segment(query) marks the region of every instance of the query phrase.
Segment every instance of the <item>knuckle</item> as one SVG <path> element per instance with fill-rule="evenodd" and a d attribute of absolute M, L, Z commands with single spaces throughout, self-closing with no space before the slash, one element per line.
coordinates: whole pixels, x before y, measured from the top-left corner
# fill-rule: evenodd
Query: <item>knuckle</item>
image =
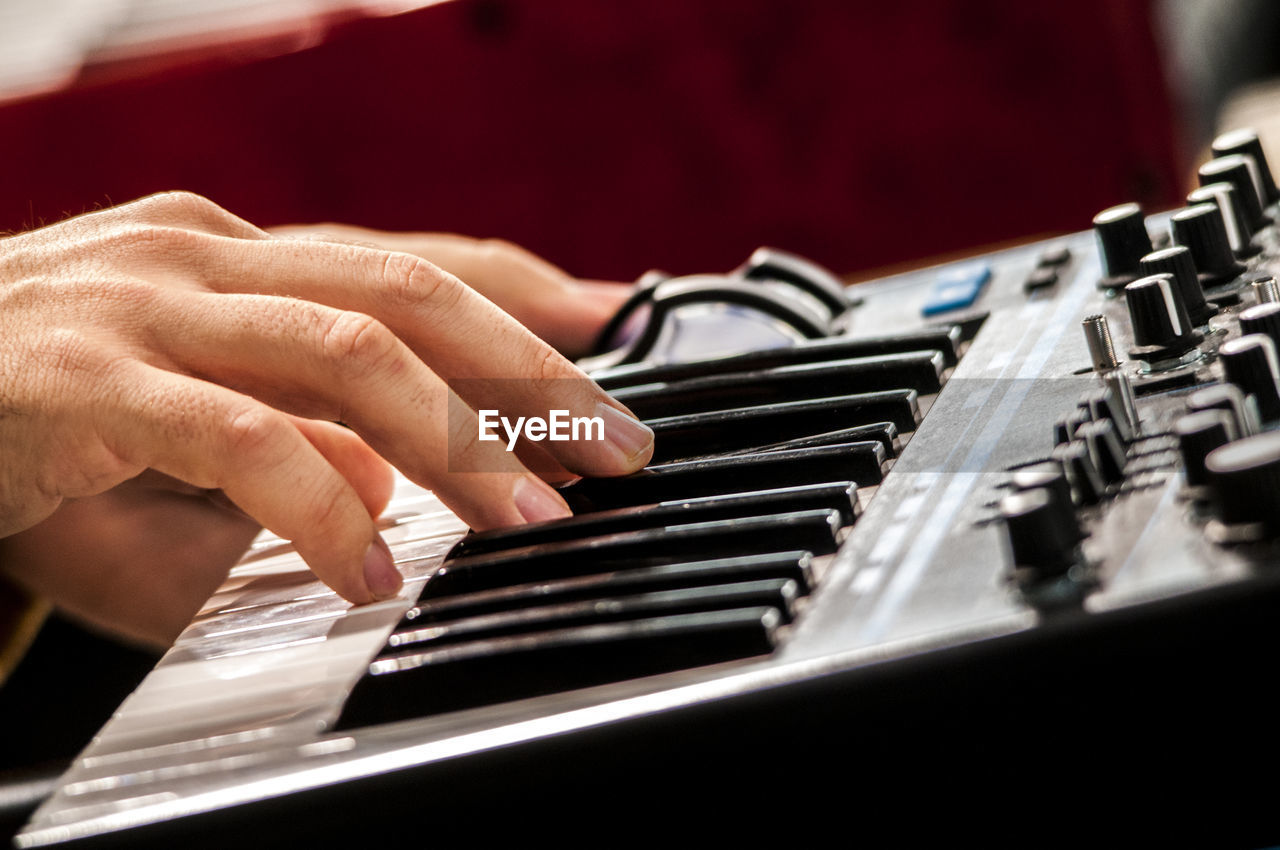
<path fill-rule="evenodd" d="M 111 278 L 106 280 L 94 281 L 89 291 L 82 294 L 86 302 L 101 305 L 119 305 L 132 311 L 152 307 L 161 296 L 161 289 L 155 284 L 141 279 L 131 278 Z"/>
<path fill-rule="evenodd" d="M 387 367 L 398 355 L 397 339 L 382 323 L 370 316 L 352 311 L 341 311 L 329 321 L 322 334 L 321 351 L 326 361 L 336 363 L 345 372 L 359 377 L 363 377 Z"/>
<path fill-rule="evenodd" d="M 505 265 L 517 266 L 526 264 L 535 259 L 534 255 L 515 243 L 499 238 L 487 238 L 480 241 L 480 249 L 489 261 Z"/>
<path fill-rule="evenodd" d="M 130 222 L 110 229 L 95 238 L 88 239 L 83 246 L 90 257 L 105 253 L 134 255 L 140 252 L 161 252 L 172 254 L 193 251 L 207 238 L 206 234 L 170 225 Z"/>
<path fill-rule="evenodd" d="M 231 415 L 223 429 L 223 437 L 228 457 L 239 458 L 261 459 L 269 455 L 280 446 L 282 429 L 283 424 L 278 415 L 265 408 L 252 407 L 240 410 Z"/>
<path fill-rule="evenodd" d="M 308 525 L 314 534 L 329 541 L 331 546 L 336 546 L 345 536 L 351 524 L 352 510 L 344 492 L 323 478 L 313 482 L 307 498 L 302 502 Z"/>
<path fill-rule="evenodd" d="M 460 292 L 460 282 L 437 267 L 419 257 L 404 253 L 392 252 L 385 255 L 381 276 L 383 295 L 393 308 L 410 306 L 416 308 L 426 305 L 432 308 L 448 309 L 456 300 Z"/>
<path fill-rule="evenodd" d="M 135 476 L 142 471 L 142 467 L 126 460 L 105 446 L 99 444 L 63 457 L 74 462 L 64 466 L 58 471 L 56 488 L 59 496 L 66 498 L 80 498 L 104 492 L 122 481 Z"/>
<path fill-rule="evenodd" d="M 541 276 L 552 274 L 560 275 L 559 270 L 540 257 L 519 245 L 500 238 L 490 238 L 482 241 L 481 250 L 487 264 L 499 273 L 511 276 L 531 274 Z"/>
<path fill-rule="evenodd" d="M 171 214 L 189 213 L 199 215 L 204 215 L 211 209 L 217 209 L 216 205 L 203 196 L 187 190 L 173 190 L 154 194 L 142 199 L 139 203 L 162 210 Z"/>
<path fill-rule="evenodd" d="M 549 346 L 541 345 L 530 359 L 532 366 L 530 378 L 544 391 L 552 389 L 556 382 L 563 380 L 566 376 L 566 367 L 567 363 L 562 356 Z"/>
<path fill-rule="evenodd" d="M 45 333 L 33 346 L 37 361 L 46 365 L 52 374 L 62 376 L 76 375 L 98 371 L 103 364 L 94 347 L 82 333 L 68 328 L 54 328 Z"/>

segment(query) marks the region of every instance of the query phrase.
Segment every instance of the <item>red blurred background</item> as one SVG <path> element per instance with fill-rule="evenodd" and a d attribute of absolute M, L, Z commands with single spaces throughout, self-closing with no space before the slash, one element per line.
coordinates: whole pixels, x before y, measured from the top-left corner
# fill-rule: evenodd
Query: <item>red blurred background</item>
<path fill-rule="evenodd" d="M 392 17 L 327 19 L 318 45 L 280 55 L 278 41 L 210 41 L 86 68 L 67 90 L 0 104 L 0 228 L 19 229 L 163 189 L 196 190 L 259 225 L 332 219 L 381 228 L 446 230 L 516 240 L 580 275 L 629 279 L 654 266 L 675 273 L 729 269 L 762 243 L 797 251 L 845 273 L 1017 238 L 1086 228 L 1094 211 L 1121 201 L 1140 200 L 1152 208 L 1177 204 L 1188 169 L 1147 3 L 1083 0 L 1061 5 L 1009 0 L 924 1 L 908 4 L 797 0 L 459 0 Z"/>

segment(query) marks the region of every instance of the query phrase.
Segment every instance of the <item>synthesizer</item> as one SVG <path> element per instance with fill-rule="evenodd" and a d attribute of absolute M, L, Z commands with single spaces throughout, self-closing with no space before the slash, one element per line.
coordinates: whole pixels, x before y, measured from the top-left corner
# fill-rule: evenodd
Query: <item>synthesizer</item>
<path fill-rule="evenodd" d="M 18 846 L 227 847 L 529 833 L 591 843 L 690 828 L 700 835 L 803 835 L 810 824 L 880 825 L 903 837 L 953 831 L 999 835 L 1024 814 L 1053 825 L 1033 844 L 1093 833 L 1105 813 L 1150 838 L 1274 839 L 1267 776 L 1280 747 L 1271 722 L 1280 557 L 1280 234 L 1273 223 L 1280 197 L 1256 134 L 1244 129 L 1220 136 L 1184 209 L 1154 213 L 1129 203 L 1103 211 L 1080 233 L 847 287 L 812 262 L 764 248 L 727 275 L 645 276 L 583 367 L 656 431 L 653 464 L 630 478 L 585 480 L 565 488 L 574 518 L 516 529 L 472 534 L 430 494 L 403 479 L 381 523 L 406 582 L 399 599 L 353 608 L 315 580 L 286 542 L 263 535 L 144 682 L 76 761 L 15 841 Z"/>

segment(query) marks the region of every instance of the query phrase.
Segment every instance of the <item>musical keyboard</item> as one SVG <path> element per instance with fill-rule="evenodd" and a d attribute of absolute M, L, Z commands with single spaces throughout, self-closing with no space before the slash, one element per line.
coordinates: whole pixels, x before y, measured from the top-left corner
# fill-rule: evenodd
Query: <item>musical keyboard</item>
<path fill-rule="evenodd" d="M 315 580 L 285 542 L 264 536 L 79 759 L 18 839 L 19 846 L 224 846 L 231 841 L 374 840 L 405 835 L 449 836 L 481 816 L 546 818 L 568 805 L 577 824 L 630 815 L 629 830 L 762 797 L 828 823 L 852 799 L 866 822 L 887 817 L 884 800 L 1010 800 L 1073 813 L 1059 837 L 1090 828 L 1072 763 L 1091 759 L 1090 791 L 1178 801 L 1193 787 L 1205 819 L 1182 821 L 1190 836 L 1213 819 L 1202 806 L 1228 792 L 1190 779 L 1280 752 L 1266 730 L 1268 643 L 1277 597 L 1280 445 L 1265 403 L 1279 394 L 1272 319 L 1280 239 L 1270 221 L 1243 221 L 1230 197 L 1255 190 L 1262 211 L 1277 209 L 1264 183 L 1227 183 L 1218 164 L 1206 172 L 1219 198 L 1216 217 L 1109 210 L 1086 232 L 843 289 L 809 263 L 767 250 L 730 275 L 648 280 L 587 368 L 656 431 L 654 463 L 630 478 L 584 480 L 564 488 L 574 518 L 471 535 L 432 495 L 401 479 L 382 526 L 407 583 L 398 599 L 354 609 Z M 1212 835 L 1256 825 L 1249 792 L 1231 784 L 1237 820 Z M 1247 133 L 1218 157 L 1246 156 L 1265 174 L 1265 161 Z M 1191 271 L 1163 271 L 1169 251 Z M 519 823 L 482 823 L 510 835 Z M 1198 292 L 1206 312 L 1190 318 Z"/>

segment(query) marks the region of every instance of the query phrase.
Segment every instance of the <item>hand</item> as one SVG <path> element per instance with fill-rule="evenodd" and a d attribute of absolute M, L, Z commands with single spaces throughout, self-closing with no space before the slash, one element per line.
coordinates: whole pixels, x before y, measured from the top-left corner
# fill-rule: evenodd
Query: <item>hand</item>
<path fill-rule="evenodd" d="M 481 240 L 452 234 L 384 232 L 344 224 L 291 225 L 271 229 L 274 235 L 366 245 L 418 255 L 456 276 L 568 357 L 585 356 L 605 323 L 620 308 L 630 292 L 624 283 L 578 280 L 556 266 L 514 244 L 498 239 Z"/>
<path fill-rule="evenodd" d="M 0 442 L 7 459 L 0 473 L 0 536 L 26 532 L 3 542 L 4 567 L 21 583 L 28 579 L 57 603 L 92 566 L 73 558 L 32 566 L 42 556 L 32 542 L 71 523 L 52 516 L 64 501 L 99 499 L 87 508 L 67 506 L 66 516 L 112 517 L 111 506 L 150 504 L 154 552 L 170 552 L 176 534 L 164 521 L 178 498 L 202 503 L 183 505 L 182 516 L 215 538 L 219 569 L 249 531 L 243 517 L 214 516 L 206 494 L 217 492 L 250 518 L 291 541 L 318 576 L 348 600 L 359 604 L 396 593 L 401 581 L 372 522 L 387 497 L 386 458 L 412 480 L 431 488 L 470 526 L 486 528 L 568 515 L 560 496 L 499 442 L 479 441 L 475 408 L 495 408 L 507 416 L 546 416 L 550 408 L 604 418 L 606 440 L 538 444 L 558 466 L 582 475 L 620 475 L 641 467 L 651 455 L 652 435 L 565 359 L 459 280 L 415 256 L 356 245 L 275 238 L 196 196 L 174 192 L 0 240 Z M 135 606 L 163 605 L 188 568 L 204 577 L 217 571 L 148 558 L 139 544 L 142 565 L 120 583 L 137 582 Z M 108 492 L 149 470 L 185 484 L 145 495 L 142 482 Z M 463 398 L 453 395 L 443 377 L 461 387 Z"/>

